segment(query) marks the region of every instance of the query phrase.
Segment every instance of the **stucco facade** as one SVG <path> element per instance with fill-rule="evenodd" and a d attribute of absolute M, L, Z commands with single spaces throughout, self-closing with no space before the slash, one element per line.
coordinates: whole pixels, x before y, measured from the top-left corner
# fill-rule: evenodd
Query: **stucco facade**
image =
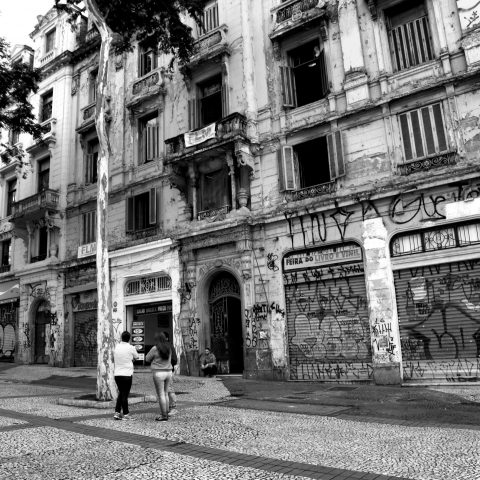
<path fill-rule="evenodd" d="M 155 325 L 169 333 L 181 355 L 181 372 L 199 375 L 199 356 L 207 345 L 216 353 L 220 372 L 268 379 L 392 383 L 423 380 L 444 381 L 479 380 L 480 239 L 478 161 L 480 36 L 475 1 L 427 0 L 416 5 L 398 0 L 325 0 L 253 1 L 219 0 L 208 4 L 204 32 L 193 25 L 199 48 L 186 70 L 167 72 L 168 57 L 141 49 L 111 58 L 109 125 L 113 152 L 110 165 L 109 234 L 113 309 L 117 334 L 124 328 L 138 329 L 137 348 L 146 348 Z M 49 249 L 46 259 L 31 264 L 33 242 L 16 233 L 14 262 L 8 281 L 20 280 L 20 313 L 17 331 L 18 361 L 36 361 L 24 335 L 34 331 L 38 301 L 31 289 L 40 288 L 52 307 L 45 309 L 56 318 L 46 326 L 48 358 L 35 358 L 56 365 L 94 364 L 95 296 L 94 239 L 91 234 L 96 195 L 93 95 L 99 40 L 86 19 L 75 33 L 63 29 L 62 17 L 42 21 L 33 33 L 40 43 L 53 24 L 59 25 L 57 56 L 46 62 L 40 97 L 53 86 L 54 137 L 50 143 L 50 188 L 58 192 L 58 207 L 47 209 Z M 36 166 L 42 154 L 37 145 L 29 148 L 34 173 L 18 179 L 18 201 L 35 193 Z M 29 222 L 14 212 L 15 233 Z"/>

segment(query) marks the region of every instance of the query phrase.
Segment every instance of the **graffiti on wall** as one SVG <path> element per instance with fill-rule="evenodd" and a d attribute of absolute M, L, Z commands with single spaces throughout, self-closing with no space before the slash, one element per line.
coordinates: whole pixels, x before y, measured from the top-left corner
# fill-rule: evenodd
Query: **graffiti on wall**
<path fill-rule="evenodd" d="M 279 304 L 275 302 L 269 303 L 256 303 L 250 308 L 245 309 L 244 313 L 245 325 L 245 344 L 247 348 L 269 348 L 269 333 L 268 331 L 269 325 L 268 321 L 269 317 L 273 320 L 282 320 L 285 315 L 285 311 L 281 308 Z"/>
<path fill-rule="evenodd" d="M 394 272 L 397 294 L 402 351 L 406 378 L 418 378 L 429 377 L 440 378 L 452 381 L 463 381 L 480 378 L 480 369 L 477 361 L 480 356 L 480 260 L 470 260 L 454 263 L 415 268 Z"/>
<path fill-rule="evenodd" d="M 382 318 L 376 318 L 372 326 L 372 344 L 374 360 L 378 363 L 389 363 L 395 360 L 397 348 L 392 335 L 392 323 Z"/>
<path fill-rule="evenodd" d="M 268 253 L 267 256 L 267 268 L 272 271 L 275 272 L 279 270 L 279 266 L 277 264 L 278 256 L 273 253 Z"/>
<path fill-rule="evenodd" d="M 84 317 L 76 316 L 75 323 L 74 353 L 75 361 L 75 366 L 94 366 L 97 362 L 97 318 L 95 314 L 91 314 L 90 316 Z"/>

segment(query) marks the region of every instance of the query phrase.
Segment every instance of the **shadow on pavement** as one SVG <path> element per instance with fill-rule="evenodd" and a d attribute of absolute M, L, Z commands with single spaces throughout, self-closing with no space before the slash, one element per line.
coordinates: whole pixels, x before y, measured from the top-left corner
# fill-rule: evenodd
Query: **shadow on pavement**
<path fill-rule="evenodd" d="M 385 420 L 447 424 L 480 426 L 480 403 L 470 401 L 454 393 L 446 393 L 432 390 L 427 387 L 418 386 L 414 387 L 378 386 L 367 384 L 356 384 L 348 385 L 290 382 L 283 382 L 248 380 L 238 377 L 225 376 L 220 378 L 231 395 L 239 399 L 224 403 L 232 407 L 260 409 L 261 401 L 266 410 L 280 411 L 311 414 L 315 414 L 315 407 L 337 407 L 342 416 L 370 417 L 374 419 Z"/>
<path fill-rule="evenodd" d="M 52 376 L 45 378 L 29 382 L 31 384 L 36 385 L 58 387 L 64 388 L 96 390 L 96 378 L 89 376 L 83 376 L 71 377 L 52 375 Z"/>

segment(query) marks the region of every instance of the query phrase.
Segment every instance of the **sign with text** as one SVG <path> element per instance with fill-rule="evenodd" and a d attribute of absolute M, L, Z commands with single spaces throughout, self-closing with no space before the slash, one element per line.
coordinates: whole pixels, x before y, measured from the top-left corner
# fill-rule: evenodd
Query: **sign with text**
<path fill-rule="evenodd" d="M 131 343 L 136 349 L 140 356 L 140 360 L 144 360 L 145 348 L 145 322 L 142 320 L 135 320 L 132 324 L 132 331 L 133 335 L 132 338 Z"/>
<path fill-rule="evenodd" d="M 300 269 L 322 267 L 322 266 L 346 262 L 355 262 L 363 260 L 361 246 L 351 243 L 333 247 L 304 250 L 297 252 L 293 252 L 286 255 L 283 260 L 283 270 L 288 271 Z"/>
<path fill-rule="evenodd" d="M 77 258 L 84 258 L 90 256 L 96 255 L 96 242 L 92 242 L 94 243 L 91 243 L 79 246 L 78 249 Z"/>

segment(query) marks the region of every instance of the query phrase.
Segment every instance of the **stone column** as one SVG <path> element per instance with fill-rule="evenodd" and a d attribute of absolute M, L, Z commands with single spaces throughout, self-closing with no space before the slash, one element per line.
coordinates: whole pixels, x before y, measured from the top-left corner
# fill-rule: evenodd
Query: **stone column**
<path fill-rule="evenodd" d="M 233 210 L 237 209 L 236 208 L 236 199 L 237 195 L 236 188 L 236 181 L 234 161 L 233 154 L 230 152 L 226 152 L 226 161 L 229 169 L 229 173 L 228 174 L 230 178 L 231 186 L 232 209 Z"/>
<path fill-rule="evenodd" d="M 345 72 L 345 77 L 344 88 L 347 100 L 347 108 L 355 104 L 361 103 L 369 100 L 369 92 L 363 55 L 362 44 L 358 19 L 357 0 L 340 0 L 338 8 L 340 33 L 342 48 L 343 61 Z"/>
<path fill-rule="evenodd" d="M 393 384 L 400 384 L 402 379 L 401 353 L 399 328 L 393 276 L 388 245 L 388 233 L 380 216 L 363 221 L 362 232 L 365 254 L 365 276 L 369 306 L 372 349 L 373 373 L 375 383 L 380 385 Z"/>

